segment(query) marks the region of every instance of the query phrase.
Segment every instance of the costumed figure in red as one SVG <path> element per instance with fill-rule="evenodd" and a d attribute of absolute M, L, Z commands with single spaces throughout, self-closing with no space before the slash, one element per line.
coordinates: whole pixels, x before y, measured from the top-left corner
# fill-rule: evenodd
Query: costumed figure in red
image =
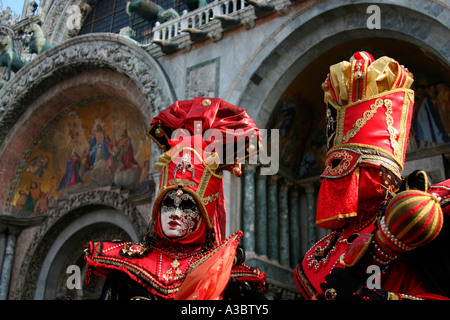
<path fill-rule="evenodd" d="M 91 242 L 85 256 L 88 265 L 86 281 L 94 274 L 106 277 L 102 299 L 169 299 L 192 300 L 248 299 L 264 299 L 265 277 L 263 272 L 245 265 L 245 255 L 243 249 L 237 245 L 243 233 L 238 231 L 225 240 L 226 217 L 223 186 L 223 170 L 229 170 L 239 177 L 242 160 L 259 152 L 260 136 L 258 128 L 244 110 L 217 98 L 196 98 L 188 101 L 178 101 L 153 119 L 148 134 L 163 151 L 156 165 L 161 172 L 160 188 L 154 203 L 152 212 L 153 230 L 147 233 L 141 243 L 127 242 Z M 238 146 L 243 146 L 246 152 L 239 152 Z"/>
<path fill-rule="evenodd" d="M 426 172 L 417 170 L 404 178 L 402 175 L 413 109 L 414 93 L 410 88 L 413 82 L 413 75 L 395 60 L 385 56 L 376 60 L 368 52 L 357 52 L 350 59 L 331 66 L 330 72 L 322 86 L 327 107 L 327 126 L 328 150 L 318 198 L 316 224 L 321 227 L 332 231 L 312 246 L 295 269 L 294 279 L 299 291 L 305 299 L 344 300 L 349 299 L 382 300 L 415 299 L 445 299 L 450 297 L 449 256 L 446 252 L 449 238 L 448 216 L 450 209 L 447 202 L 450 192 L 450 180 L 429 187 Z M 379 277 L 369 277 L 379 270 Z"/>

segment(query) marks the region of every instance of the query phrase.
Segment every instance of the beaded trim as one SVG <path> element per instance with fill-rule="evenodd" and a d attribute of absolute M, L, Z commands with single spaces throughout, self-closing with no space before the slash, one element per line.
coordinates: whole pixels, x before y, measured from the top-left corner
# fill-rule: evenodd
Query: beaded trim
<path fill-rule="evenodd" d="M 93 258 L 94 261 L 101 263 L 112 265 L 118 267 L 123 267 L 125 268 L 138 277 L 144 280 L 151 285 L 151 287 L 163 295 L 167 295 L 172 293 L 177 292 L 182 283 L 180 282 L 176 283 L 172 285 L 165 286 L 161 283 L 151 274 L 144 269 L 126 261 L 122 259 L 110 258 L 103 257 L 105 258 Z"/>
<path fill-rule="evenodd" d="M 403 243 L 392 234 L 388 228 L 385 223 L 385 216 L 383 216 L 380 222 L 380 227 L 383 232 L 391 242 L 397 246 L 397 247 L 403 251 L 409 251 L 415 248 L 413 247 L 411 247 Z"/>
<path fill-rule="evenodd" d="M 335 230 L 329 234 L 325 236 L 316 243 L 306 254 L 307 263 L 306 264 L 307 269 L 313 269 L 313 271 L 318 272 L 322 267 L 328 263 L 330 257 L 337 249 L 335 245 L 338 240 L 338 234 Z"/>

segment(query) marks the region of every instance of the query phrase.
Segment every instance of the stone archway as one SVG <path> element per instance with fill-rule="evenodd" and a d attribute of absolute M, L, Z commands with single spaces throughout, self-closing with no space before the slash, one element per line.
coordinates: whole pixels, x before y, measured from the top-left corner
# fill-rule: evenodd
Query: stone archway
<path fill-rule="evenodd" d="M 445 8 L 433 1 L 423 1 L 414 8 L 408 7 L 404 1 L 388 1 L 378 4 L 381 12 L 381 29 L 375 29 L 371 30 L 367 28 L 367 19 L 369 15 L 365 12 L 370 3 L 363 1 L 320 1 L 293 12 L 286 23 L 272 33 L 260 47 L 254 59 L 249 61 L 226 95 L 226 99 L 239 102 L 256 121 L 257 125 L 264 128 L 279 98 L 297 76 L 320 55 L 343 42 L 359 39 L 370 38 L 385 38 L 405 41 L 415 45 L 425 50 L 448 67 L 450 63 L 450 44 L 441 38 L 448 36 L 450 23 L 449 18 L 438 14 L 444 11 L 448 12 L 449 8 Z M 329 61 L 334 64 L 340 61 Z"/>
<path fill-rule="evenodd" d="M 168 106 L 176 100 L 170 81 L 158 63 L 133 41 L 120 35 L 106 34 L 92 34 L 72 39 L 46 52 L 21 69 L 5 86 L 0 93 L 0 161 L 2 173 L 0 181 L 3 185 L 10 185 L 8 192 L 13 192 L 16 186 L 10 181 L 19 173 L 24 154 L 34 138 L 54 116 L 65 108 L 96 96 L 118 97 L 130 102 L 140 110 L 147 124 L 159 110 Z M 0 208 L 4 205 L 7 194 L 3 192 L 0 196 Z M 160 152 L 152 145 L 152 153 Z"/>
<path fill-rule="evenodd" d="M 5 204 L 10 203 L 17 188 L 19 179 L 29 159 L 30 150 L 41 141 L 39 137 L 58 114 L 71 107 L 85 104 L 103 98 L 109 99 L 114 98 L 125 102 L 139 111 L 145 124 L 149 124 L 153 116 L 176 100 L 172 86 L 164 71 L 154 59 L 134 41 L 119 35 L 111 34 L 91 34 L 71 39 L 45 52 L 37 57 L 19 71 L 0 91 L 0 182 L 6 187 L 0 195 L 0 207 L 5 215 L 12 213 L 5 211 Z M 143 218 L 143 214 L 121 189 L 113 190 L 106 186 L 99 189 L 79 190 L 63 199 L 58 198 L 57 205 L 49 208 L 48 217 L 43 225 L 26 231 L 14 261 L 20 266 L 20 270 L 13 270 L 11 278 L 12 295 L 17 299 L 34 299 L 38 279 L 44 279 L 61 271 L 57 253 L 81 237 L 91 228 L 98 230 L 114 227 L 120 229 L 132 239 L 143 236 L 147 228 L 148 221 Z M 82 216 L 95 217 L 91 213 L 102 208 L 110 208 L 115 216 L 123 216 L 128 223 L 90 220 L 93 226 L 77 230 L 71 238 L 67 227 Z M 59 235 L 66 235 L 66 242 L 58 242 L 61 246 L 51 247 Z M 151 146 L 152 160 L 156 159 L 160 151 Z M 46 260 L 51 266 L 44 271 L 41 278 L 41 267 Z M 125 225 L 133 226 L 134 232 L 126 231 Z M 56 253 L 54 257 L 46 255 L 49 251 Z M 39 297 L 44 298 L 48 295 L 38 293 Z"/>
<path fill-rule="evenodd" d="M 125 241 L 138 241 L 139 237 L 125 215 L 115 210 L 103 208 L 99 209 L 91 210 L 65 227 L 59 234 L 49 249 L 45 258 L 42 263 L 41 269 L 37 280 L 36 291 L 34 297 L 35 300 L 50 299 L 54 299 L 70 290 L 63 288 L 67 278 L 65 275 L 68 265 L 77 265 L 77 261 L 83 256 L 83 252 L 80 247 L 88 241 L 95 241 L 97 236 L 103 237 L 108 236 Z M 83 298 L 83 293 L 79 292 L 74 298 Z M 80 267 L 83 272 L 85 269 L 84 264 Z"/>
<path fill-rule="evenodd" d="M 171 84 L 164 71 L 155 59 L 153 58 L 134 41 L 121 35 L 111 34 L 89 34 L 68 40 L 62 44 L 45 52 L 20 70 L 13 79 L 4 86 L 0 94 L 0 118 L 1 122 L 0 135 L 0 141 L 3 146 L 5 137 L 30 104 L 47 90 L 62 80 L 89 70 L 108 69 L 123 75 L 129 78 L 146 99 L 146 104 L 139 107 L 145 110 L 144 114 L 152 115 L 171 104 L 176 98 Z"/>
<path fill-rule="evenodd" d="M 142 238 L 148 229 L 147 224 L 133 202 L 128 199 L 128 194 L 118 189 L 102 189 L 77 193 L 59 201 L 56 207 L 51 208 L 47 218 L 34 235 L 23 258 L 18 274 L 14 292 L 16 299 L 52 299 L 56 297 L 58 281 L 57 277 L 64 273 L 69 255 L 86 240 L 95 240 L 96 235 L 106 236 L 102 230 L 107 230 L 112 226 L 116 227 L 116 232 L 107 234 L 109 236 L 116 236 L 125 235 L 130 240 L 136 241 Z M 73 257 L 73 262 L 80 259 L 82 249 L 79 254 Z"/>
<path fill-rule="evenodd" d="M 325 112 L 321 85 L 329 72 L 329 66 L 351 57 L 354 51 L 365 50 L 378 41 L 380 47 L 391 56 L 420 53 L 419 58 L 424 57 L 423 66 L 432 68 L 450 82 L 449 74 L 450 58 L 450 43 L 441 39 L 448 39 L 450 20 L 447 14 L 450 8 L 433 1 L 414 2 L 416 7 L 410 8 L 406 1 L 385 1 L 377 3 L 381 11 L 381 29 L 368 30 L 366 23 L 369 16 L 366 12 L 367 7 L 375 3 L 366 1 L 303 1 L 293 5 L 293 10 L 288 14 L 285 23 L 268 35 L 256 52 L 253 59 L 243 67 L 224 98 L 244 108 L 260 128 L 273 129 L 273 118 L 283 119 L 281 99 L 285 93 L 299 92 L 315 102 L 314 111 L 318 113 L 313 117 L 302 109 L 296 114 L 314 128 L 325 128 Z M 279 173 L 268 179 L 256 170 L 248 170 L 245 174 L 256 181 L 259 191 L 255 193 L 246 193 L 241 201 L 256 204 L 256 217 L 268 217 L 268 208 L 277 208 L 270 213 L 275 226 L 269 236 L 268 243 L 284 243 L 283 248 L 293 247 L 300 242 L 299 248 L 291 256 L 301 255 L 325 233 L 315 226 L 315 215 L 320 177 L 322 170 L 305 177 L 300 177 L 298 171 L 306 151 L 311 151 L 310 142 L 318 130 L 311 130 L 302 122 L 292 122 L 291 127 L 304 132 L 306 136 L 292 135 L 280 140 L 280 167 Z M 293 83 L 300 79 L 304 85 L 301 92 L 292 90 Z M 283 157 L 292 159 L 293 164 L 287 171 L 282 162 Z M 280 224 L 279 229 L 276 222 L 278 218 L 281 222 L 289 221 L 289 228 L 296 225 L 291 221 L 299 221 L 299 225 L 287 231 L 287 223 Z M 288 238 L 276 235 L 280 229 L 280 234 L 299 237 L 289 243 Z M 403 53 L 388 46 L 404 45 Z M 399 59 L 400 63 L 411 69 L 417 64 L 408 64 Z M 257 244 L 263 233 L 257 232 L 255 236 Z M 267 200 L 267 206 L 262 205 L 258 198 Z M 266 252 L 270 252 L 270 248 L 261 246 Z M 271 255 L 275 257 L 278 252 L 274 249 Z M 243 215 L 251 215 L 243 211 Z"/>
<path fill-rule="evenodd" d="M 41 14 L 45 14 L 45 19 L 43 27 L 50 43 L 54 45 L 58 44 L 74 36 L 76 36 L 79 30 L 75 28 L 74 24 L 80 22 L 81 25 L 97 2 L 97 0 L 71 0 L 69 1 L 62 0 L 58 1 L 46 1 L 41 9 L 40 7 Z M 79 19 L 79 21 L 75 21 L 75 19 Z"/>

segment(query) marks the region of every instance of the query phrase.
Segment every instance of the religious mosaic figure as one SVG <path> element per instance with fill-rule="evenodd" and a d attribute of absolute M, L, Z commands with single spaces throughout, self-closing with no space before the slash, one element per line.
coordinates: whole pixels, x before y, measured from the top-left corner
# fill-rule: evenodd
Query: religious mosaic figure
<path fill-rule="evenodd" d="M 208 139 L 204 134 L 211 130 L 224 135 L 231 134 L 232 141 L 246 143 L 248 150 L 258 151 L 260 135 L 257 127 L 245 111 L 220 99 L 194 98 L 194 100 L 178 101 L 154 118 L 147 134 L 164 150 L 157 164 L 162 173 L 159 190 L 152 209 L 153 230 L 147 233 L 141 242 L 91 242 L 85 256 L 88 265 L 87 282 L 94 274 L 106 277 L 101 299 L 155 299 L 206 300 L 250 298 L 255 299 L 264 299 L 265 273 L 243 264 L 244 252 L 237 244 L 243 233 L 238 231 L 225 240 L 225 229 L 226 217 L 223 187 L 223 170 L 229 170 L 239 176 L 241 172 L 241 163 L 220 161 L 219 150 L 225 154 L 230 150 L 229 146 L 217 144 L 218 139 Z M 172 133 L 177 130 L 180 134 L 176 140 Z"/>
<path fill-rule="evenodd" d="M 343 300 L 352 299 L 380 300 L 419 299 L 450 299 L 449 258 L 448 254 L 449 228 L 448 224 L 450 179 L 430 187 L 425 172 L 417 170 L 404 179 L 402 175 L 414 104 L 414 92 L 410 88 L 413 82 L 413 75 L 395 60 L 385 56 L 375 60 L 368 52 L 358 52 L 348 61 L 343 61 L 330 67 L 330 72 L 322 86 L 327 106 L 327 128 L 328 150 L 317 204 L 316 225 L 332 231 L 309 249 L 296 268 L 294 278 L 300 293 L 307 299 Z M 368 273 L 367 270 L 374 270 L 378 274 Z"/>

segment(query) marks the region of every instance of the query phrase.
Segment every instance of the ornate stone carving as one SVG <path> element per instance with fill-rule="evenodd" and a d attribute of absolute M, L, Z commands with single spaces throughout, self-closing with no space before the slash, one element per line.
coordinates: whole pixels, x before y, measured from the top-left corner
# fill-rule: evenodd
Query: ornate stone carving
<path fill-rule="evenodd" d="M 53 207 L 49 208 L 48 217 L 36 232 L 24 257 L 19 273 L 16 286 L 15 295 L 15 299 L 33 299 L 40 267 L 47 253 L 58 234 L 69 222 L 74 220 L 83 213 L 84 209 L 91 206 L 98 206 L 112 208 L 123 213 L 135 228 L 141 238 L 147 230 L 147 224 L 134 204 L 128 200 L 128 192 L 123 192 L 119 189 L 97 189 L 71 194 L 67 198 L 59 200 Z"/>
<path fill-rule="evenodd" d="M 45 52 L 33 60 L 13 77 L 0 93 L 0 141 L 1 143 L 15 122 L 25 110 L 28 104 L 40 94 L 62 79 L 85 71 L 100 68 L 107 68 L 131 78 L 148 101 L 147 110 L 142 110 L 148 114 L 156 114 L 164 108 L 169 106 L 174 99 L 173 93 L 167 80 L 157 64 L 144 50 L 140 48 L 131 40 L 119 35 L 111 34 L 90 34 L 69 40 L 63 44 Z"/>
<path fill-rule="evenodd" d="M 1 5 L 0 10 L 0 25 L 12 26 L 16 24 L 17 23 L 19 19 L 19 15 L 17 13 L 13 12 L 9 6 L 4 9 Z"/>

